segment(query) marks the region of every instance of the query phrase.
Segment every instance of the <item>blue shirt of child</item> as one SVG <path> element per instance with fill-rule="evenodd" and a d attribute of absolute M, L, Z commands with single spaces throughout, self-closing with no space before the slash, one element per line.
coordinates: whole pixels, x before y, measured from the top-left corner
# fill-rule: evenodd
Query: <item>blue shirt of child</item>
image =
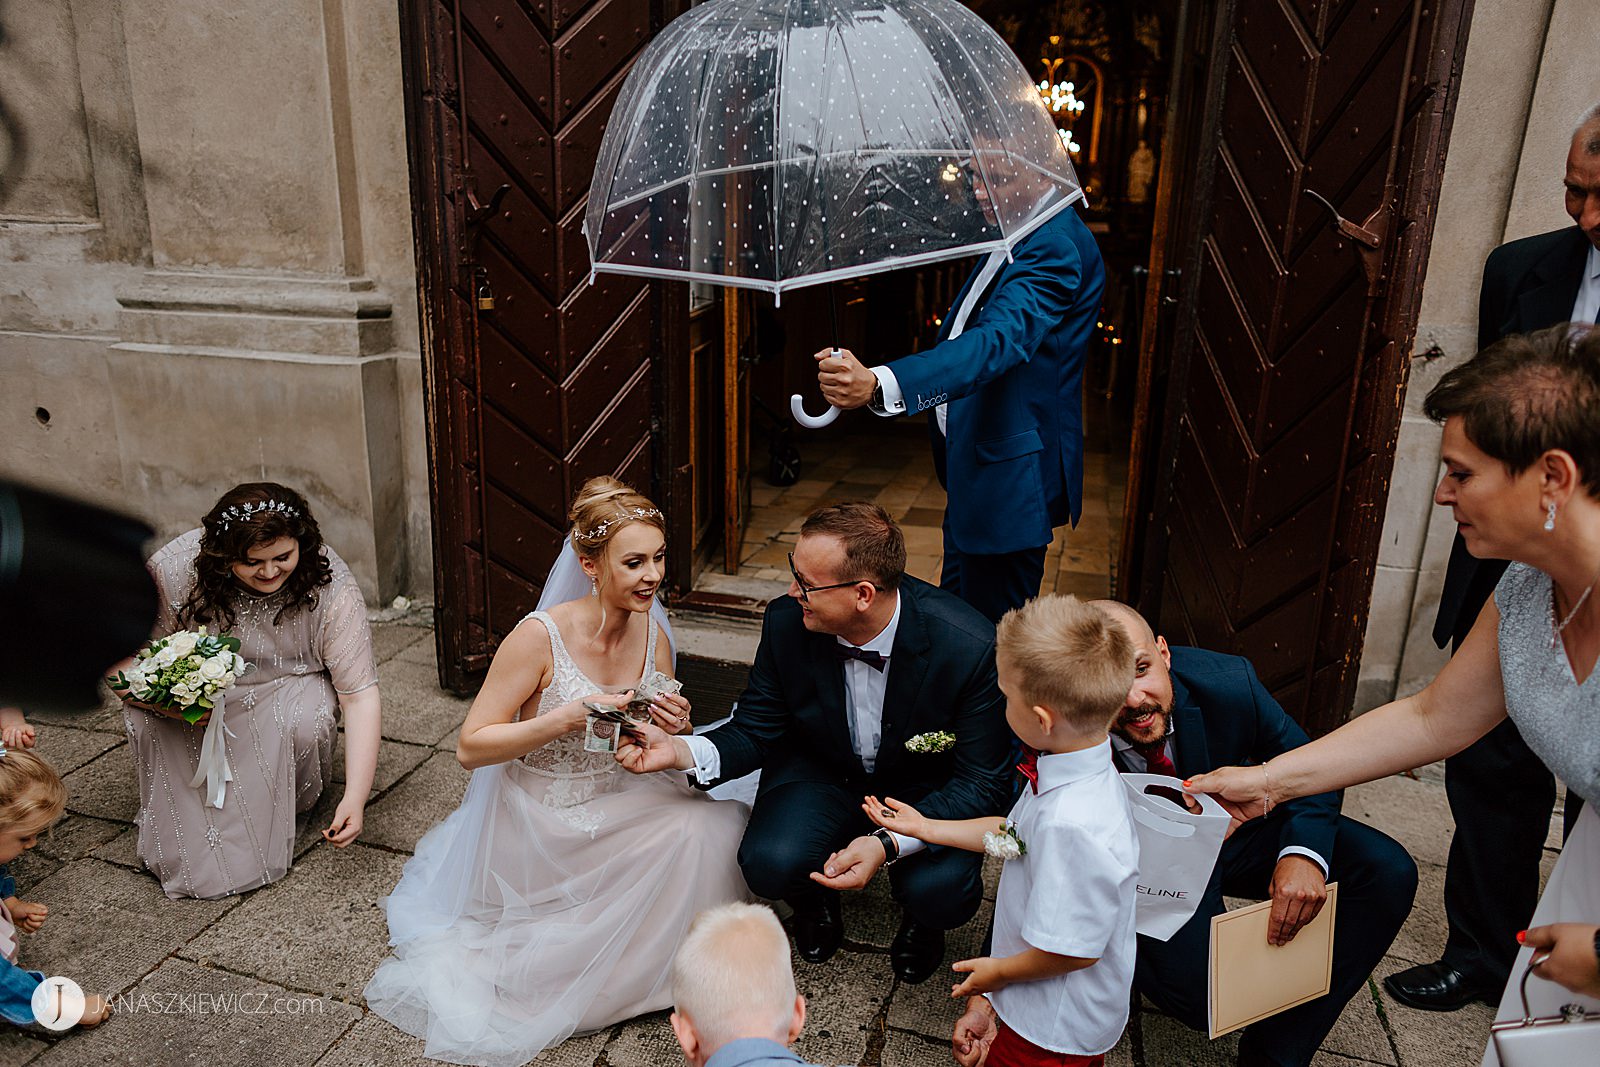
<path fill-rule="evenodd" d="M 32 997 L 35 990 L 46 978 L 41 972 L 26 970 L 0 956 L 0 1016 L 17 1025 L 29 1025 L 36 1021 L 32 1006 Z M 15 882 L 9 875 L 5 866 L 0 865 L 0 900 L 12 897 L 16 894 Z"/>

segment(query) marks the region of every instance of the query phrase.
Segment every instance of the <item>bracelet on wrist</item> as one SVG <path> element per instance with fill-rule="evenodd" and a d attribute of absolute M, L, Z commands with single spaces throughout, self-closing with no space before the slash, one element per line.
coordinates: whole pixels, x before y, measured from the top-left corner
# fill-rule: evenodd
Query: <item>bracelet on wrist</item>
<path fill-rule="evenodd" d="M 893 865 L 900 857 L 899 845 L 890 831 L 883 828 L 878 828 L 872 832 L 871 836 L 877 839 L 885 850 L 885 866 Z"/>

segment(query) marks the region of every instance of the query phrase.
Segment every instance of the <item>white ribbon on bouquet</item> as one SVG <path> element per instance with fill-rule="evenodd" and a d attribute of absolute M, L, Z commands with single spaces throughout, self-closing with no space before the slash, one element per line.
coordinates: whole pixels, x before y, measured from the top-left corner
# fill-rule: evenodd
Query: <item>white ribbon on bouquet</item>
<path fill-rule="evenodd" d="M 219 810 L 223 807 L 228 782 L 234 779 L 226 754 L 226 737 L 236 737 L 224 725 L 225 692 L 218 692 L 201 743 L 200 755 L 195 774 L 189 783 L 193 787 L 203 787 L 206 793 L 206 803 Z"/>

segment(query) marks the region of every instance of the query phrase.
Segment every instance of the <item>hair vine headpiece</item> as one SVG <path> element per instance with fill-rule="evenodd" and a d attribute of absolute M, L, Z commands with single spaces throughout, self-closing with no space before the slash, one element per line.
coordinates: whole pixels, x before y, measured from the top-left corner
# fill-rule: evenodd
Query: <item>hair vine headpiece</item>
<path fill-rule="evenodd" d="M 288 503 L 276 500 L 267 500 L 257 503 L 249 503 L 241 505 L 231 505 L 218 516 L 219 531 L 225 531 L 236 521 L 243 521 L 270 511 L 292 518 L 300 517 L 300 511 Z"/>
<path fill-rule="evenodd" d="M 587 531 L 577 531 L 577 536 L 580 541 L 590 542 L 602 539 L 611 528 L 623 522 L 653 518 L 664 518 L 663 513 L 659 509 L 651 508 L 628 507 L 624 509 L 618 514 L 604 521 Z"/>

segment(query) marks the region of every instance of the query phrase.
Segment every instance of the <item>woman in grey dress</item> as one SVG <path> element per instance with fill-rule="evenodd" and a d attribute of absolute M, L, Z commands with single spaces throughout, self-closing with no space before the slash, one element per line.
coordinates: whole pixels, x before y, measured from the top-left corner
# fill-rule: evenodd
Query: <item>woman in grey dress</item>
<path fill-rule="evenodd" d="M 1439 675 L 1423 691 L 1360 716 L 1328 736 L 1258 766 L 1224 768 L 1186 782 L 1191 791 L 1213 793 L 1241 819 L 1260 817 L 1287 799 L 1333 790 L 1427 764 L 1459 752 L 1509 715 L 1534 753 L 1586 803 L 1534 915 L 1536 925 L 1571 920 L 1560 935 L 1565 942 L 1584 940 L 1592 953 L 1600 914 L 1600 685 L 1594 674 L 1600 651 L 1600 556 L 1600 329 L 1560 326 L 1524 336 L 1506 337 L 1443 377 L 1426 398 L 1425 412 L 1443 425 L 1444 474 L 1434 500 L 1452 509 L 1467 547 L 1475 556 L 1513 561 L 1466 639 Z M 1550 983 L 1529 983 L 1535 1014 L 1574 998 Z M 1514 987 L 1502 1001 L 1499 1018 L 1522 1017 Z M 1532 952 L 1525 947 L 1513 972 L 1513 987 Z"/>
<path fill-rule="evenodd" d="M 177 716 L 127 700 L 124 717 L 140 792 L 138 853 L 170 897 L 214 898 L 251 889 L 282 877 L 291 865 L 297 816 L 313 807 L 330 780 L 337 719 L 342 711 L 346 726 L 346 786 L 324 838 L 341 848 L 358 837 L 378 751 L 380 710 L 376 671 L 364 601 L 350 570 L 323 539 L 302 495 L 276 483 L 247 483 L 228 491 L 204 518 L 202 527 L 179 536 L 148 560 L 161 597 L 157 636 L 202 625 L 241 640 L 240 654 L 252 666 L 227 693 L 223 711 L 227 762 L 233 776 L 216 807 L 204 786 L 193 786 L 205 721 L 193 727 Z"/>

